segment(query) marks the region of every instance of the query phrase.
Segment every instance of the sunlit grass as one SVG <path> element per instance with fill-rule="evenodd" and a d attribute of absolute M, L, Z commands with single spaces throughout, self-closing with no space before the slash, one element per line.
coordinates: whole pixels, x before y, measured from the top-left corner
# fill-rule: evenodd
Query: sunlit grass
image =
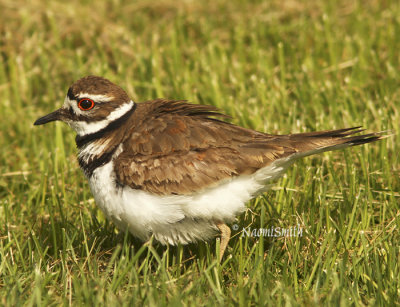
<path fill-rule="evenodd" d="M 87 183 L 77 164 L 74 133 L 61 123 L 33 128 L 34 120 L 60 106 L 70 84 L 86 74 L 103 75 L 124 88 L 136 102 L 159 97 L 185 99 L 197 103 L 216 105 L 232 117 L 236 124 L 271 133 L 287 133 L 357 126 L 362 125 L 370 131 L 399 130 L 400 8 L 396 1 L 226 1 L 99 1 L 0 1 L 0 206 L 0 304 L 8 306 L 33 305 L 193 305 L 202 304 L 339 305 L 398 304 L 400 284 L 400 231 L 399 134 L 378 143 L 325 154 L 298 162 L 275 186 L 273 190 L 251 202 L 248 211 L 239 216 L 224 261 L 218 264 L 215 242 L 192 244 L 186 247 L 163 247 L 154 242 L 143 244 L 130 236 L 119 235 L 96 207 Z M 303 237 L 261 239 L 242 236 L 242 228 L 290 227 L 300 224 L 303 228 Z"/>

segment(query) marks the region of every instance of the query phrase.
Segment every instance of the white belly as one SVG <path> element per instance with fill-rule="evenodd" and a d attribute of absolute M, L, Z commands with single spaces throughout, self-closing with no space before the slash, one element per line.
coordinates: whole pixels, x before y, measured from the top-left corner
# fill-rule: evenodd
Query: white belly
<path fill-rule="evenodd" d="M 281 159 L 269 166 L 261 169 L 252 175 L 237 177 L 197 194 L 191 195 L 181 195 L 163 196 L 153 195 L 147 192 L 119 186 L 115 183 L 115 179 L 112 161 L 96 169 L 89 181 L 91 189 L 97 204 L 109 219 L 113 221 L 119 229 L 124 230 L 128 229 L 135 236 L 143 240 L 147 240 L 153 234 L 155 238 L 163 244 L 175 244 L 180 243 L 185 244 L 199 240 L 206 240 L 215 235 L 217 230 L 215 222 L 231 222 L 237 214 L 245 210 L 245 203 L 252 198 L 265 187 L 265 182 L 280 177 L 290 163 L 289 159 Z"/>

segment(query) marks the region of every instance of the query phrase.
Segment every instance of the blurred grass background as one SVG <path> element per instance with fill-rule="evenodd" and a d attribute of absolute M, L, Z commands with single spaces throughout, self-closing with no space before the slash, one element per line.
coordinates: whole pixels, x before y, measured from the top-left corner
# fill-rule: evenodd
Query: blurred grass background
<path fill-rule="evenodd" d="M 122 86 L 136 102 L 158 97 L 184 99 L 197 103 L 215 105 L 234 117 L 233 123 L 271 133 L 287 133 L 347 127 L 362 125 L 370 131 L 399 130 L 400 84 L 400 5 L 398 1 L 382 0 L 356 1 L 226 1 L 123 1 L 42 1 L 0 0 L 0 304 L 5 306 L 98 305 L 201 305 L 232 304 L 240 306 L 257 305 L 399 305 L 400 287 L 400 227 L 399 134 L 381 142 L 301 160 L 276 185 L 274 190 L 252 201 L 247 212 L 238 217 L 239 230 L 235 232 L 221 266 L 217 262 L 215 242 L 165 248 L 155 244 L 144 245 L 129 236 L 117 236 L 113 227 L 96 208 L 86 180 L 78 167 L 73 132 L 61 123 L 33 128 L 34 119 L 61 106 L 68 87 L 77 79 L 88 74 L 101 75 Z M 303 227 L 303 236 L 295 238 L 241 238 L 241 228 L 291 227 L 299 224 Z"/>

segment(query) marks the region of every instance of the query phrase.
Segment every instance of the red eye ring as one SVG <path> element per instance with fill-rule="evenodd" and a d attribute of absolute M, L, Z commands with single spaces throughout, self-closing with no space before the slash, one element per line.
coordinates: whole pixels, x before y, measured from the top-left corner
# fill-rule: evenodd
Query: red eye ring
<path fill-rule="evenodd" d="M 79 100 L 78 105 L 79 108 L 84 111 L 87 111 L 91 109 L 95 106 L 95 104 L 93 100 L 86 98 L 84 98 Z"/>

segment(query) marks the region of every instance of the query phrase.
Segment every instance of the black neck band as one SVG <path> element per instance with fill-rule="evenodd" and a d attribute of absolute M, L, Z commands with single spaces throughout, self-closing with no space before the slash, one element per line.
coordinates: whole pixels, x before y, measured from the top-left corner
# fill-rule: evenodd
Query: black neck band
<path fill-rule="evenodd" d="M 95 169 L 102 166 L 111 161 L 112 157 L 115 152 L 117 148 L 117 147 L 112 150 L 112 151 L 104 153 L 103 155 L 98 158 L 88 162 L 84 162 L 84 159 L 78 157 L 78 161 L 80 166 L 84 172 L 89 179 L 92 175 Z"/>
<path fill-rule="evenodd" d="M 78 148 L 80 148 L 88 143 L 92 141 L 103 137 L 106 133 L 118 128 L 131 116 L 136 109 L 137 105 L 138 104 L 134 103 L 131 109 L 122 116 L 112 122 L 104 128 L 94 133 L 88 134 L 81 136 L 77 135 L 75 139 L 76 144 Z"/>

